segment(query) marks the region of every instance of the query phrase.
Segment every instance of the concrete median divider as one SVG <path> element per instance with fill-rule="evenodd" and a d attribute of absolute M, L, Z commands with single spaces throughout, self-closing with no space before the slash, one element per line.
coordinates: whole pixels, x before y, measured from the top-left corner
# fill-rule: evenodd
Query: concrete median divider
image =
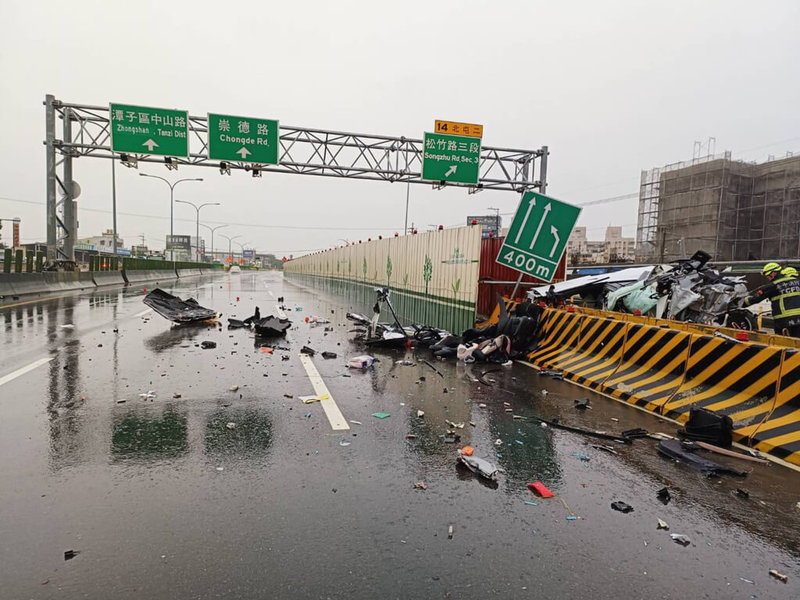
<path fill-rule="evenodd" d="M 540 323 L 540 336 L 537 348 L 528 355 L 528 360 L 540 368 L 561 370 L 565 379 L 680 422 L 687 421 L 691 408 L 703 408 L 731 417 L 735 441 L 800 467 L 800 348 L 764 344 L 656 325 L 579 313 L 560 309 L 546 309 Z"/>
<path fill-rule="evenodd" d="M 97 286 L 118 285 L 123 285 L 126 283 L 121 271 L 117 270 L 115 271 L 96 271 L 91 273 L 93 281 Z"/>
<path fill-rule="evenodd" d="M 791 463 L 800 465 L 800 350 L 787 348 L 783 352 L 777 395 L 768 412 L 760 422 L 752 425 L 738 428 L 735 432 L 737 436 L 747 441 L 748 445 Z"/>
<path fill-rule="evenodd" d="M 678 389 L 683 381 L 691 337 L 688 333 L 674 329 L 629 323 L 622 360 L 616 370 L 604 383 L 604 391 L 611 396 L 657 412 L 672 396 Z"/>
<path fill-rule="evenodd" d="M 579 336 L 579 340 L 572 357 L 559 361 L 556 367 L 563 370 L 565 378 L 598 391 L 605 381 L 617 368 L 621 360 L 623 352 L 626 332 L 628 326 L 626 322 L 614 319 L 585 316 L 581 320 L 581 330 Z"/>
<path fill-rule="evenodd" d="M 566 360 L 574 355 L 574 348 L 578 345 L 581 323 L 581 319 L 579 315 L 562 310 L 546 309 L 543 315 L 543 321 L 540 325 L 541 335 L 538 345 L 528 356 L 529 361 L 544 369 L 553 369 L 561 361 Z"/>
<path fill-rule="evenodd" d="M 130 284 L 137 283 L 155 282 L 156 283 L 176 280 L 178 277 L 175 270 L 171 269 L 166 269 L 162 270 L 123 270 L 123 276 L 126 282 Z"/>
<path fill-rule="evenodd" d="M 202 274 L 201 269 L 190 268 L 188 269 L 177 269 L 176 272 L 179 278 L 197 276 Z"/>
<path fill-rule="evenodd" d="M 772 406 L 776 392 L 783 352 L 783 348 L 727 340 L 723 338 L 692 334 L 685 375 L 682 384 L 660 410 L 661 414 L 681 422 L 687 421 L 690 408 L 704 408 L 733 418 L 734 430 L 760 422 L 764 419 Z"/>

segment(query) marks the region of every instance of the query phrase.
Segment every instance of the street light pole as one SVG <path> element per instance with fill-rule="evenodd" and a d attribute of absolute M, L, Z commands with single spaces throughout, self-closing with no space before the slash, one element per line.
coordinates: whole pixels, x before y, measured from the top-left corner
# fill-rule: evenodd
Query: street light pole
<path fill-rule="evenodd" d="M 223 234 L 219 234 L 223 237 L 226 238 L 229 242 L 229 258 L 232 262 L 232 254 L 231 247 L 232 241 L 238 238 L 242 237 L 242 235 L 239 235 L 231 237 L 227 236 Z"/>
<path fill-rule="evenodd" d="M 206 206 L 220 205 L 220 202 L 204 203 L 199 206 L 189 201 L 179 200 L 175 200 L 175 202 L 180 203 L 184 203 L 192 206 L 196 211 L 196 241 L 195 262 L 199 262 L 200 241 L 199 236 L 199 228 L 200 224 L 199 219 L 200 209 Z"/>
<path fill-rule="evenodd" d="M 203 178 L 189 178 L 181 179 L 173 183 L 162 177 L 143 173 L 139 173 L 140 176 L 148 177 L 162 180 L 169 186 L 170 190 L 170 239 L 174 234 L 174 188 L 180 183 L 184 181 L 203 181 Z M 170 260 L 173 260 L 173 254 L 170 250 Z"/>
<path fill-rule="evenodd" d="M 215 230 L 223 227 L 227 227 L 229 225 L 225 224 L 219 225 L 213 228 L 207 225 L 201 223 L 200 225 L 207 228 L 211 231 L 211 245 L 212 263 L 214 259 L 213 257 L 214 253 L 214 234 Z"/>

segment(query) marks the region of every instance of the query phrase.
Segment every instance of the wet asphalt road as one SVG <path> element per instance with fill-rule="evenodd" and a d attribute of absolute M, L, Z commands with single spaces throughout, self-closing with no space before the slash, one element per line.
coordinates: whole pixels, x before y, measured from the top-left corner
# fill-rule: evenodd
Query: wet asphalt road
<path fill-rule="evenodd" d="M 673 434 L 674 425 L 517 364 L 490 374 L 488 388 L 475 379 L 490 367 L 436 362 L 442 378 L 419 360 L 430 357 L 425 350 L 381 352 L 375 368 L 361 373 L 345 369 L 345 358 L 364 351 L 350 341 L 345 312 L 370 310 L 287 282 L 277 273 L 245 273 L 184 281 L 164 288 L 231 316 L 246 318 L 257 304 L 266 316 L 283 295 L 294 325 L 273 355 L 261 352 L 249 332 L 209 326 L 176 328 L 141 304 L 142 289 L 116 289 L 0 309 L 2 323 L 0 377 L 42 362 L 0 387 L 0 597 L 12 599 L 454 598 L 799 598 L 800 587 L 800 474 L 781 467 L 728 462 L 752 471 L 746 478 L 707 478 L 658 456 L 654 440 L 639 440 L 610 454 L 590 447 L 599 441 L 512 418 L 512 414 L 561 418 L 564 423 L 612 432 L 639 427 Z M 319 404 L 304 405 L 297 397 L 314 392 L 297 355 L 302 345 L 338 353 L 339 359 L 313 359 L 346 420 L 360 422 L 344 432 L 333 432 Z M 466 423 L 461 439 L 504 470 L 496 490 L 456 467 L 456 445 L 444 443 L 445 420 Z M 558 497 L 535 499 L 525 484 L 541 479 Z M 302 322 L 313 314 L 331 319 L 334 332 Z M 593 410 L 575 411 L 573 399 L 590 396 Z M 693 541 L 687 548 L 672 542 L 668 533 L 684 533 Z M 609 508 L 618 499 L 635 507 L 628 515 Z M 655 496 L 666 485 L 674 498 L 666 507 Z M 787 585 L 768 576 L 770 568 L 789 575 Z M 670 532 L 656 530 L 659 517 L 670 525 Z M 216 341 L 216 349 L 200 349 L 202 340 Z M 748 500 L 735 495 L 736 487 L 750 491 Z M 379 410 L 391 414 L 383 420 L 370 416 Z M 65 562 L 68 548 L 80 553 Z M 422 480 L 428 490 L 413 489 Z"/>

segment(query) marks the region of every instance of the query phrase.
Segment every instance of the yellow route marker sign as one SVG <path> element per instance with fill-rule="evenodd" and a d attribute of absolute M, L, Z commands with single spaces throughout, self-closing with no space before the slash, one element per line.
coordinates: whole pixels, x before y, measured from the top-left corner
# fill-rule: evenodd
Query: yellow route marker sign
<path fill-rule="evenodd" d="M 447 121 L 439 120 L 435 120 L 435 133 L 465 136 L 470 137 L 482 138 L 483 130 L 483 125 Z"/>

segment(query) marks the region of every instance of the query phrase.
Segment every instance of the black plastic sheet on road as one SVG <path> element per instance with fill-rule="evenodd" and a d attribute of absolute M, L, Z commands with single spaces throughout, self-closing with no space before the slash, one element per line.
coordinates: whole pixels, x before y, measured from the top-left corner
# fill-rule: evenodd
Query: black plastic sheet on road
<path fill-rule="evenodd" d="M 178 323 L 184 323 L 204 321 L 216 318 L 218 314 L 213 310 L 201 306 L 192 297 L 185 301 L 158 288 L 144 296 L 143 303 L 168 320 Z"/>

